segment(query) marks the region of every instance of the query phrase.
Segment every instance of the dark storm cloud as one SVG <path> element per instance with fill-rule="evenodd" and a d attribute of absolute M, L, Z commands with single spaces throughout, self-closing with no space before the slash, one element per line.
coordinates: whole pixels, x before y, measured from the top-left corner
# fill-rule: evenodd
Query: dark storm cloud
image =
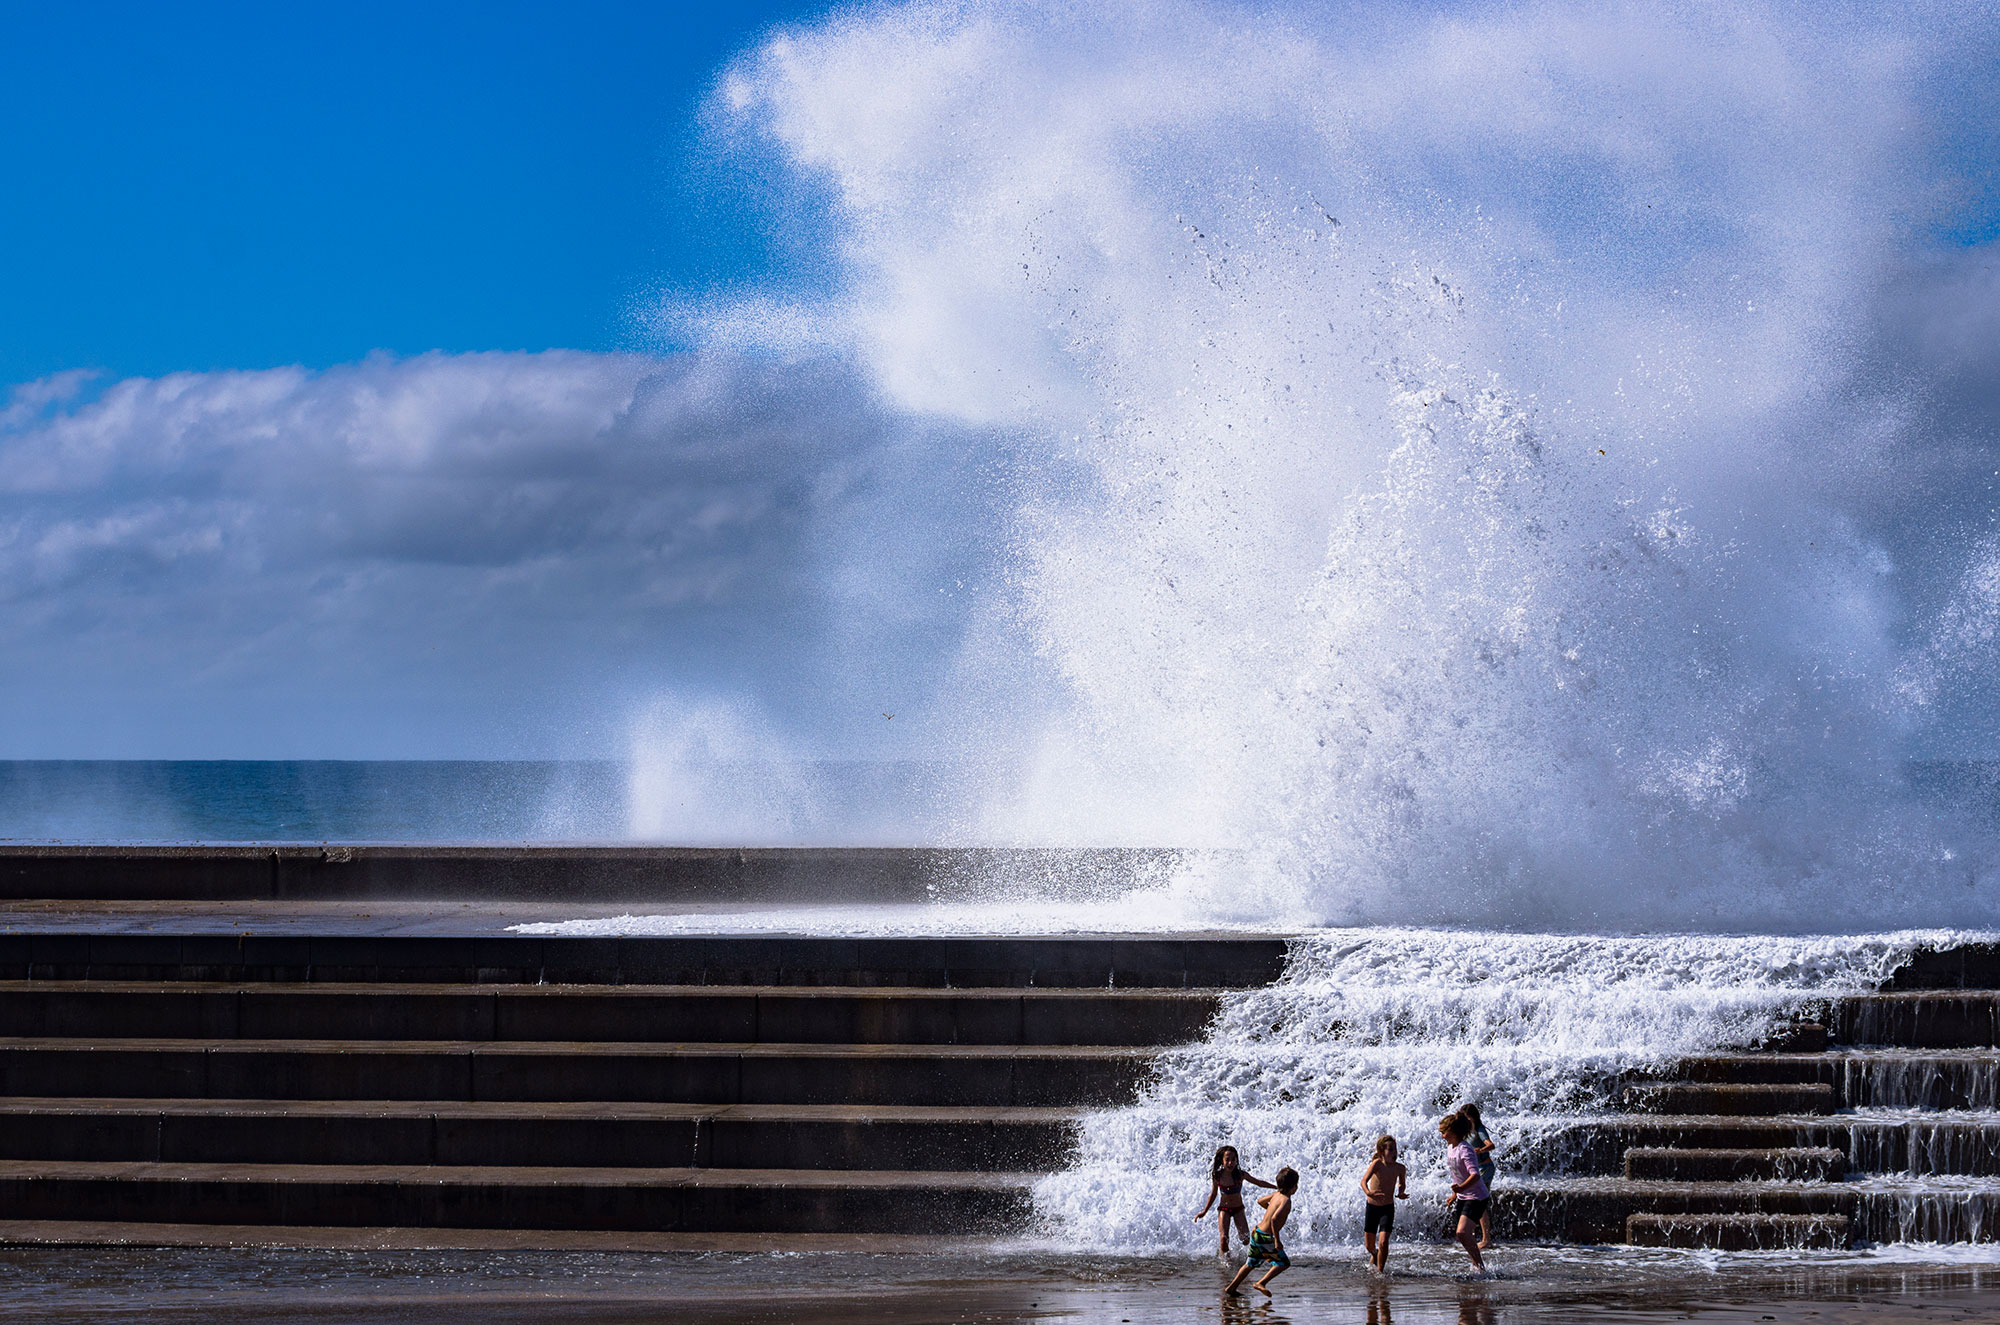
<path fill-rule="evenodd" d="M 8 676 L 18 753 L 60 743 L 74 751 L 77 726 L 42 737 L 35 700 L 91 676 L 131 695 L 193 690 L 191 722 L 224 695 L 290 687 L 355 713 L 383 710 L 379 726 L 397 728 L 398 689 L 482 696 L 492 722 L 536 732 L 541 716 L 521 696 L 673 682 L 722 690 L 811 667 L 827 639 L 871 624 L 850 619 L 855 557 L 877 561 L 891 575 L 945 574 L 974 548 L 968 485 L 948 477 L 965 452 L 957 438 L 885 420 L 841 367 L 706 357 L 673 360 L 560 353 L 381 358 L 316 374 L 294 369 L 119 382 L 92 397 L 77 374 L 18 389 L 0 420 L 0 673 Z M 874 635 L 889 655 L 920 670 L 944 647 L 952 632 L 950 599 L 915 592 Z M 911 506 L 908 495 L 941 473 L 950 483 Z M 89 732 L 83 744 L 118 754 L 121 739 Z M 879 520 L 896 531 L 879 552 L 867 533 Z M 365 747 L 373 718 L 345 729 Z"/>

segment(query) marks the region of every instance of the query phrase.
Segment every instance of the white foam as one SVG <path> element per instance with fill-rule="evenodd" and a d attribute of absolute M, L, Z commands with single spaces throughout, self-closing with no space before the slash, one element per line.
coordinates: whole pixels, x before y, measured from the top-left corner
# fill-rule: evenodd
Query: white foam
<path fill-rule="evenodd" d="M 1349 1241 L 1359 1235 L 1360 1177 L 1378 1134 L 1396 1135 L 1403 1146 L 1417 1209 L 1436 1209 L 1445 1188 L 1436 1119 L 1467 1099 L 1481 1104 L 1500 1151 L 1501 1191 L 1527 1160 L 1546 1177 L 1565 1172 L 1561 1131 L 1610 1108 L 1620 1079 L 1702 1052 L 1753 1044 L 1786 1014 L 1814 996 L 1870 990 L 1915 951 L 1969 937 L 1938 932 L 1836 937 L 1698 936 L 1608 937 L 1379 929 L 1317 932 L 1298 941 L 1289 973 L 1275 985 L 1228 995 L 1219 1021 L 1204 1043 L 1166 1056 L 1160 1079 L 1131 1107 L 1100 1111 L 1084 1119 L 1077 1163 L 1038 1185 L 1036 1201 L 1051 1236 L 1122 1250 L 1194 1252 L 1213 1241 L 1212 1228 L 1190 1219 L 1205 1192 L 1207 1166 L 1217 1145 L 1232 1143 L 1259 1177 L 1289 1164 L 1303 1175 L 1294 1233 L 1300 1245 Z"/>
<path fill-rule="evenodd" d="M 1040 901 L 791 907 L 705 913 L 638 914 L 515 924 L 509 930 L 530 935 L 589 936 L 656 936 L 716 934 L 794 934 L 853 937 L 919 937 L 965 935 L 1102 935 L 1131 933 L 1272 932 L 1271 924 L 1220 918 L 1166 895 L 1141 894 L 1103 903 Z"/>

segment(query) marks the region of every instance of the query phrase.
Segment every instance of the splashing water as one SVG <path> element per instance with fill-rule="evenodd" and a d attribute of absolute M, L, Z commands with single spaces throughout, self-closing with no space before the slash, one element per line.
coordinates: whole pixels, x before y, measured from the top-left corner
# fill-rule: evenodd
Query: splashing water
<path fill-rule="evenodd" d="M 1013 503 L 1011 535 L 985 568 L 941 711 L 988 774 L 962 802 L 958 841 L 1188 848 L 1170 885 L 1124 910 L 1233 924 L 1485 926 L 1331 931 L 1303 940 L 1279 986 L 1231 996 L 1208 1042 L 1173 1054 L 1140 1104 L 1087 1119 L 1078 1164 L 1037 1190 L 1049 1226 L 1089 1247 L 1196 1249 L 1210 1236 L 1190 1219 L 1214 1146 L 1234 1142 L 1254 1170 L 1301 1169 L 1300 1242 L 1348 1237 L 1375 1135 L 1399 1135 L 1420 1192 L 1438 1192 L 1436 1116 L 1476 1097 L 1511 1162 L 1561 1167 L 1560 1131 L 1607 1109 L 1619 1079 L 1695 1052 L 1752 1043 L 1804 1000 L 1869 987 L 1930 937 L 1760 938 L 1721 935 L 2000 923 L 2000 841 L 1988 810 L 1919 793 L 1907 762 L 1937 750 L 1991 756 L 1990 733 L 1961 731 L 2000 695 L 1990 491 L 1992 447 L 1922 396 L 1958 381 L 1960 417 L 1990 421 L 1990 249 L 1993 218 L 1958 158 L 1996 122 L 1986 71 L 2000 38 L 1991 10 L 1565 3 L 1412 7 L 1004 0 L 991 4 L 869 4 L 773 37 L 724 78 L 716 117 L 802 182 L 830 262 L 817 295 L 723 299 L 692 318 L 714 345 L 833 352 L 867 375 L 887 408 L 966 430 Z"/>
<path fill-rule="evenodd" d="M 1015 501 L 1013 537 L 994 554 L 948 695 L 969 755 L 993 769 L 961 807 L 960 841 L 1227 847 L 1258 859 L 1210 870 L 1196 854 L 1181 887 L 1217 917 L 1557 928 L 1772 930 L 1995 921 L 1993 827 L 1914 794 L 1903 761 L 1957 737 L 1952 716 L 1983 711 L 1999 680 L 1983 490 L 1993 464 L 1911 395 L 1936 378 L 1916 347 L 1941 338 L 1958 365 L 1989 291 L 1936 229 L 1980 220 L 1934 212 L 1954 190 L 1953 125 L 1992 122 L 1970 64 L 2000 44 L 1990 13 L 1964 6 L 1923 24 L 1891 9 L 1472 3 L 1447 12 L 1153 0 L 1129 4 L 867 5 L 774 37 L 726 76 L 716 112 L 822 201 L 831 286 L 773 318 L 769 289 L 707 310 L 715 343 L 829 348 L 862 367 L 890 407 L 971 430 Z"/>
<path fill-rule="evenodd" d="M 1362 1201 L 1358 1183 L 1379 1134 L 1397 1136 L 1415 1200 L 1441 1201 L 1445 1188 L 1437 1120 L 1467 1100 L 1481 1104 L 1505 1176 L 1562 1169 L 1561 1133 L 1609 1109 L 1620 1081 L 1692 1054 L 1753 1045 L 1789 1014 L 1818 997 L 1871 990 L 1915 951 L 1966 939 L 1937 932 L 1834 938 L 1692 936 L 1621 938 L 1386 929 L 1325 932 L 1297 941 L 1287 975 L 1275 985 L 1231 995 L 1206 1041 L 1166 1056 L 1158 1079 L 1135 1106 L 1092 1114 L 1082 1122 L 1077 1162 L 1036 1187 L 1037 1211 L 1052 1237 L 1127 1251 L 1196 1251 L 1213 1244 L 1212 1220 L 1194 1222 L 1214 1150 L 1227 1142 L 1261 1178 L 1288 1164 L 1303 1175 L 1293 1229 L 1301 1245 L 1356 1240 Z"/>

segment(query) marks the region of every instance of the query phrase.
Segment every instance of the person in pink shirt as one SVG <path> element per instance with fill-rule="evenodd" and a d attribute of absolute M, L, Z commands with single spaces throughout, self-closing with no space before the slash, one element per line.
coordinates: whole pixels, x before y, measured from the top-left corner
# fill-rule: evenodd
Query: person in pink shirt
<path fill-rule="evenodd" d="M 1439 1131 L 1448 1146 L 1447 1164 L 1453 1198 L 1457 1204 L 1456 1238 L 1465 1249 L 1476 1272 L 1485 1273 L 1478 1245 L 1481 1220 L 1484 1216 L 1490 1193 L 1480 1172 L 1479 1157 L 1468 1142 L 1472 1126 L 1461 1114 L 1454 1114 L 1440 1121 Z"/>

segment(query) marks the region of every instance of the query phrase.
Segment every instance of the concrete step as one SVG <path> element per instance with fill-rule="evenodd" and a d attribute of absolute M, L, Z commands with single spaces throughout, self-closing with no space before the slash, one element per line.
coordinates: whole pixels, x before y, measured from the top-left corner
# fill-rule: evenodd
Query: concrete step
<path fill-rule="evenodd" d="M 1633 1214 L 1677 1216 L 1751 1215 L 1854 1216 L 1857 1191 L 1851 1184 L 1789 1181 L 1637 1181 L 1618 1178 L 1510 1180 L 1496 1184 L 1492 1209 L 1496 1238 L 1542 1238 L 1585 1243 L 1625 1242 L 1628 1221 Z"/>
<path fill-rule="evenodd" d="M 1761 1050 L 1771 1052 L 1819 1052 L 1828 1048 L 1831 1038 L 1828 1025 L 1819 1021 L 1792 1021 L 1778 1025 L 1757 1047 Z"/>
<path fill-rule="evenodd" d="M 1631 1149 L 1728 1150 L 1830 1149 L 1846 1153 L 1848 1174 L 2000 1176 L 2000 1112 L 1972 1113 L 1899 1110 L 1819 1115 L 1720 1115 L 1620 1114 L 1581 1119 L 1537 1135 L 1530 1143 L 1509 1150 L 1504 1161 L 1509 1172 L 1523 1174 L 1615 1175 L 1625 1172 L 1624 1155 Z"/>
<path fill-rule="evenodd" d="M 1842 1118 L 1849 1136 L 1850 1170 L 1857 1173 L 1896 1174 L 1911 1176 L 1952 1175 L 2000 1176 L 2000 1113 L 1933 1113 L 1899 1110 L 1848 1115 Z"/>
<path fill-rule="evenodd" d="M 1059 882 L 1068 897 L 1117 897 L 1172 864 L 1178 852 L 1147 848 L 1055 849 L 1048 847 L 494 847 L 270 843 L 235 847 L 146 845 L 5 845 L 0 848 L 0 898 L 9 899 L 216 901 L 259 899 L 467 899 L 475 904 L 616 901 L 663 907 L 693 903 L 923 903 L 955 892 Z"/>
<path fill-rule="evenodd" d="M 822 1233 L 1002 1233 L 1022 1230 L 1029 1219 L 1032 1175 L 980 1173 L 825 1172 L 792 1170 L 211 1164 L 0 1161 L 0 1205 L 12 1219 L 279 1226 L 536 1229 Z"/>
<path fill-rule="evenodd" d="M 825 938 L 794 936 L 545 937 L 520 934 L 433 936 L 326 933 L 87 933 L 50 931 L 0 933 L 0 980 L 145 980 L 241 982 L 929 987 L 1176 988 L 1232 988 L 1266 984 L 1283 972 L 1286 940 L 1265 937 Z"/>
<path fill-rule="evenodd" d="M 2000 944 L 1986 943 L 1959 944 L 1943 950 L 1919 954 L 1896 971 L 1886 983 L 1886 987 L 1893 990 L 1950 989 L 2000 990 Z"/>
<path fill-rule="evenodd" d="M 1851 1246 L 1851 1223 L 1843 1215 L 1679 1215 L 1635 1214 L 1628 1217 L 1626 1242 L 1636 1246 L 1726 1250 L 1731 1251 L 1796 1249 L 1837 1250 Z"/>
<path fill-rule="evenodd" d="M 1823 1082 L 1763 1083 L 1653 1082 L 1631 1085 L 1626 1090 L 1626 1105 L 1637 1110 L 1667 1114 L 1767 1115 L 1786 1114 L 1829 1114 L 1838 1106 L 1834 1087 Z"/>
<path fill-rule="evenodd" d="M 712 1253 L 760 1255 L 837 1252 L 894 1255 L 984 1254 L 993 1250 L 991 1235 L 923 1233 L 903 1234 L 872 1233 L 678 1232 L 581 1231 L 565 1229 L 505 1229 L 279 1226 L 68 1220 L 0 1220 L 0 1247 L 213 1247 L 328 1250 L 347 1252 L 468 1250 L 489 1251 L 576 1251 L 655 1254 Z"/>
<path fill-rule="evenodd" d="M 1158 848 L 684 847 L 659 846 L 316 844 L 243 845 L 0 845 L 0 899 L 160 900 L 165 901 L 387 899 L 463 899 L 477 904 L 615 901 L 678 911 L 687 903 L 761 904 L 920 903 L 960 895 L 988 896 L 1012 887 L 1018 897 L 1056 885 L 1069 899 L 1114 898 L 1169 868 L 1180 853 Z"/>
<path fill-rule="evenodd" d="M 1155 1046 L 1195 1041 L 1220 1007 L 1218 994 L 1169 990 L 869 988 L 419 984 L 267 984 L 149 981 L 0 981 L 0 1036 L 423 1040 L 740 1042 Z"/>
<path fill-rule="evenodd" d="M 1051 1171 L 1066 1163 L 1073 1148 L 1075 1113 L 1053 1108 L 921 1108 L 905 1106 L 739 1105 L 482 1102 L 34 1099 L 0 1099 L 0 1159 L 204 1163 L 448 1165 L 452 1166 L 550 1164 L 579 1167 L 646 1167 L 1018 1171 Z"/>
<path fill-rule="evenodd" d="M 1677 1081 L 1761 1084 L 1824 1082 L 1834 1088 L 1839 1108 L 1908 1107 L 1926 1109 L 1993 1109 L 2000 1106 L 2000 1051 L 1965 1049 L 1950 1051 L 1914 1049 L 1872 1048 L 1809 1054 L 1770 1053 L 1702 1056 L 1677 1063 L 1673 1076 Z"/>
<path fill-rule="evenodd" d="M 2000 1241 L 2000 1184 L 1962 1179 L 1957 1180 L 1869 1178 L 1852 1183 L 1855 1193 L 1854 1215 L 1857 1239 L 1878 1243 L 1983 1243 Z"/>
<path fill-rule="evenodd" d="M 1841 1150 L 1828 1147 L 1786 1147 L 1757 1149 L 1733 1148 L 1632 1148 L 1625 1153 L 1624 1176 L 1633 1180 L 1704 1181 L 1786 1180 L 1839 1182 L 1844 1178 L 1846 1156 Z"/>
<path fill-rule="evenodd" d="M 1714 1149 L 1763 1150 L 1793 1148 L 1846 1148 L 1849 1143 L 1848 1119 L 1843 1116 L 1809 1115 L 1735 1115 L 1626 1113 L 1579 1119 L 1536 1135 L 1532 1141 L 1508 1150 L 1505 1161 L 1509 1172 L 1622 1175 L 1626 1151 L 1633 1149 Z"/>
<path fill-rule="evenodd" d="M 1845 998 L 1832 1002 L 1829 1012 L 1835 1039 L 1850 1046 L 1889 1045 L 1907 1048 L 1971 1048 L 2000 1046 L 2000 991 L 1925 990 L 1896 992 Z"/>
<path fill-rule="evenodd" d="M 1064 1106 L 1117 1104 L 1129 1100 L 1153 1068 L 1145 1050 L 1118 1047 L 498 1042 L 0 1038 L 0 1096 L 326 1100 L 648 1101 L 705 1104 L 899 1104 L 923 1106 Z"/>

